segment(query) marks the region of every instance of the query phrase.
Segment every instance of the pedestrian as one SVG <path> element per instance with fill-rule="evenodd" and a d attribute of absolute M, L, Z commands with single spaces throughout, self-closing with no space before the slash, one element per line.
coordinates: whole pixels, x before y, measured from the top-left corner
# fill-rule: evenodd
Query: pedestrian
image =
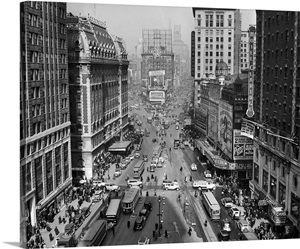
<path fill-rule="evenodd" d="M 189 236 L 191 236 L 192 228 L 190 226 L 188 232 Z"/>
<path fill-rule="evenodd" d="M 115 231 L 114 224 L 112 228 L 113 235 L 115 235 Z"/>
<path fill-rule="evenodd" d="M 127 225 L 128 228 L 130 228 L 130 220 L 128 220 Z"/>

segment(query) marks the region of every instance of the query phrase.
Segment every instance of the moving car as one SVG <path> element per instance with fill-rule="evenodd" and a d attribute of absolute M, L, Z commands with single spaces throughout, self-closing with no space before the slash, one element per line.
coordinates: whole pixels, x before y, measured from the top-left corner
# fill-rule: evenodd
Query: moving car
<path fill-rule="evenodd" d="M 130 154 L 128 157 L 131 161 L 134 160 L 135 156 L 134 154 Z"/>
<path fill-rule="evenodd" d="M 233 205 L 233 200 L 229 197 L 224 197 L 226 198 L 222 198 L 221 201 L 222 205 L 225 207 L 230 207 L 230 209 Z"/>
<path fill-rule="evenodd" d="M 143 245 L 150 244 L 150 239 L 144 236 L 140 237 L 138 241 L 138 245 Z"/>
<path fill-rule="evenodd" d="M 185 149 L 185 146 L 182 142 L 180 146 L 181 149 Z"/>
<path fill-rule="evenodd" d="M 167 190 L 178 190 L 176 191 L 180 190 L 180 187 L 178 183 L 176 182 L 172 182 L 170 183 L 165 183 L 163 186 L 164 189 Z"/>
<path fill-rule="evenodd" d="M 135 223 L 134 224 L 133 230 L 135 231 L 138 230 L 142 230 L 145 224 L 145 220 L 146 220 L 144 216 L 138 216 L 136 219 Z"/>
<path fill-rule="evenodd" d="M 212 178 L 212 174 L 209 170 L 205 170 L 207 171 L 204 171 L 204 177 L 208 179 L 211 179 Z"/>
<path fill-rule="evenodd" d="M 245 233 L 250 232 L 252 232 L 252 229 L 249 224 L 248 221 L 242 219 L 237 222 L 237 226 L 241 232 Z"/>
<path fill-rule="evenodd" d="M 160 161 L 159 160 L 156 166 L 158 168 L 162 168 L 163 167 L 163 163 Z"/>
<path fill-rule="evenodd" d="M 137 151 L 134 155 L 135 158 L 140 158 L 140 153 L 138 152 Z"/>
<path fill-rule="evenodd" d="M 114 177 L 115 175 L 115 177 L 119 177 L 120 176 L 122 172 L 121 173 L 121 169 L 115 169 Z"/>
<path fill-rule="evenodd" d="M 121 170 L 122 169 L 126 169 L 126 168 L 128 164 L 128 162 L 127 162 L 124 160 L 123 160 L 120 165 Z"/>
<path fill-rule="evenodd" d="M 164 158 L 163 157 L 159 157 L 159 162 L 163 162 L 162 163 L 164 162 Z"/>
<path fill-rule="evenodd" d="M 233 219 L 237 219 L 238 220 L 240 216 L 240 210 L 238 208 L 234 207 L 232 207 L 229 212 L 230 217 Z"/>
<path fill-rule="evenodd" d="M 139 186 L 141 189 L 143 187 L 143 183 L 141 181 L 134 179 L 130 179 L 127 181 L 127 185 L 130 187 L 135 186 Z"/>
<path fill-rule="evenodd" d="M 148 162 L 148 155 L 143 155 L 143 161 Z"/>
<path fill-rule="evenodd" d="M 197 165 L 194 163 L 192 163 L 190 167 L 192 171 L 197 171 Z"/>
<path fill-rule="evenodd" d="M 230 232 L 229 232 L 225 230 L 221 230 L 219 234 L 219 237 L 220 241 L 229 241 L 230 239 Z"/>
<path fill-rule="evenodd" d="M 144 216 L 146 220 L 149 216 L 150 214 L 150 213 L 149 209 L 148 209 L 144 207 L 140 210 L 139 215 L 140 216 Z"/>
<path fill-rule="evenodd" d="M 105 183 L 104 190 L 107 191 L 119 191 L 120 189 L 121 188 L 117 185 L 112 183 Z"/>

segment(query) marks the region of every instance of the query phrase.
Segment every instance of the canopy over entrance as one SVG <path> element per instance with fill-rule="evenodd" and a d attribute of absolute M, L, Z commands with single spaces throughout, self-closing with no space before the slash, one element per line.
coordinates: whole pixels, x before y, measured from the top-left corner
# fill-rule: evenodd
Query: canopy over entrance
<path fill-rule="evenodd" d="M 108 151 L 111 152 L 125 152 L 131 143 L 131 141 L 119 141 L 117 142 L 116 142 L 112 145 L 109 147 Z"/>

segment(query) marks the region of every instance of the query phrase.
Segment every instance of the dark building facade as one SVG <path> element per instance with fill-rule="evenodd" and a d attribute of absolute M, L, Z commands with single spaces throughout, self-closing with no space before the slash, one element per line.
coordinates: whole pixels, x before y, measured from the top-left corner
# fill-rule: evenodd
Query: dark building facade
<path fill-rule="evenodd" d="M 128 67 L 129 63 L 122 39 L 107 32 L 106 24 L 89 16 L 87 17 L 80 17 L 69 14 L 67 19 L 68 25 L 68 47 L 69 69 L 71 124 L 72 172 L 75 180 L 96 178 L 102 175 L 103 164 L 109 147 L 115 140 L 119 140 L 126 129 L 128 124 Z"/>
<path fill-rule="evenodd" d="M 256 68 L 254 86 L 254 119 L 246 121 L 252 125 L 252 134 L 254 141 L 254 149 L 253 180 L 249 183 L 253 196 L 260 199 L 265 198 L 270 202 L 270 207 L 281 207 L 283 212 L 284 219 L 278 222 L 272 222 L 280 229 L 284 229 L 284 226 L 291 223 L 300 231 L 300 157 L 299 153 L 300 105 L 300 39 L 299 35 L 300 25 L 300 17 L 299 12 L 283 11 L 256 11 L 257 17 L 257 39 Z"/>
<path fill-rule="evenodd" d="M 28 1 L 20 4 L 20 111 L 20 192 L 21 196 L 20 233 L 21 247 L 25 247 L 28 236 L 29 227 L 37 224 L 43 219 L 52 219 L 54 210 L 63 206 L 68 195 L 68 191 L 71 187 L 72 182 L 71 169 L 70 128 L 68 69 L 66 19 L 66 3 L 44 2 L 32 2 Z"/>

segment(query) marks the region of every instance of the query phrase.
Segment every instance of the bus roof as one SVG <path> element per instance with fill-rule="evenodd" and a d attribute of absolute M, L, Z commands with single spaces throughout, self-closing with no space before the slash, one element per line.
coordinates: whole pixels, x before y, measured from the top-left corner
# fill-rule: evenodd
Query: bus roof
<path fill-rule="evenodd" d="M 203 194 L 205 199 L 205 195 L 207 199 L 207 200 L 212 206 L 214 205 L 218 206 L 217 205 L 219 206 L 219 204 L 214 195 L 212 194 L 214 193 L 208 192 L 204 192 Z"/>
<path fill-rule="evenodd" d="M 122 201 L 124 203 L 131 203 L 134 199 L 136 195 L 137 195 L 140 190 L 136 188 L 130 188 L 125 194 L 125 195 Z"/>
<path fill-rule="evenodd" d="M 116 215 L 116 214 L 118 211 L 120 205 L 121 199 L 111 199 L 111 200 L 106 212 L 106 216 L 115 215 Z"/>
<path fill-rule="evenodd" d="M 84 242 L 92 242 L 98 231 L 99 229 L 100 231 L 101 227 L 106 226 L 106 220 L 96 220 L 96 221 L 92 223 L 92 224 L 89 228 L 82 240 Z"/>
<path fill-rule="evenodd" d="M 140 166 L 145 162 L 142 160 L 138 160 L 135 165 L 134 168 L 140 168 Z"/>

